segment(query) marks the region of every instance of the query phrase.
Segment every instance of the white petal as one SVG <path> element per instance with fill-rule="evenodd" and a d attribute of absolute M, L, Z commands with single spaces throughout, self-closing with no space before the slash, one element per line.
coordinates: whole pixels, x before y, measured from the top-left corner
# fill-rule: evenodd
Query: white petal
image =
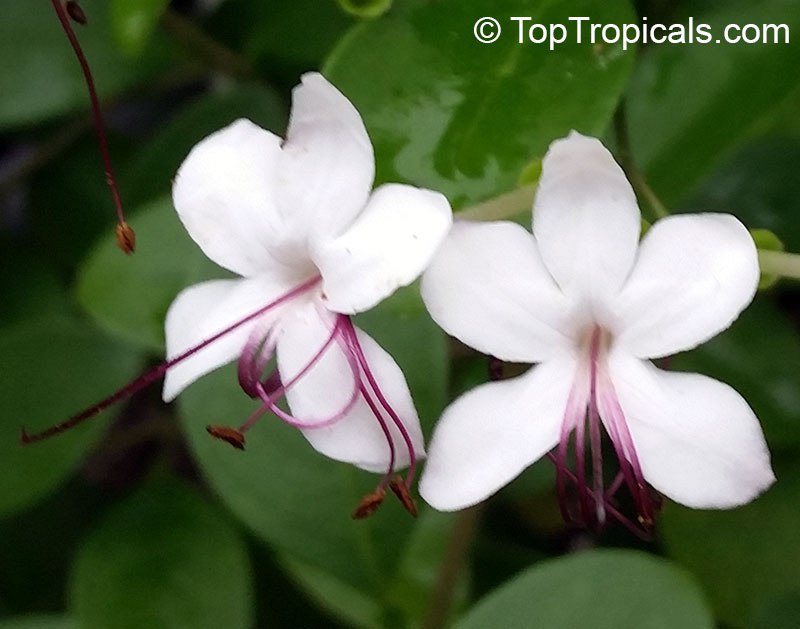
<path fill-rule="evenodd" d="M 192 286 L 182 291 L 175 299 L 168 310 L 165 323 L 167 358 L 174 358 L 190 348 L 222 331 L 229 326 L 270 303 L 290 288 L 273 279 L 261 277 L 252 279 L 214 280 Z M 235 359 L 241 351 L 254 325 L 269 326 L 279 315 L 281 308 L 270 311 L 256 320 L 247 323 L 210 344 L 168 370 L 165 378 L 162 396 L 165 401 L 170 402 L 187 386 L 204 375 Z"/>
<path fill-rule="evenodd" d="M 389 462 L 389 447 L 381 427 L 363 397 L 359 399 L 349 413 L 333 425 L 303 430 L 304 435 L 315 449 L 333 459 L 353 464 L 368 471 L 385 472 Z M 287 393 L 287 399 L 293 415 L 300 420 L 317 420 L 334 415 L 347 404 L 353 390 L 354 381 L 351 369 L 339 345 L 334 343 L 314 367 L 303 376 Z M 277 347 L 277 358 L 282 381 L 286 383 L 302 370 L 316 354 L 328 338 L 334 323 L 334 316 L 311 306 L 294 312 L 280 321 L 281 331 Z M 357 334 L 371 371 L 385 398 L 400 418 L 409 434 L 417 456 L 424 456 L 424 445 L 418 417 L 403 374 L 393 359 L 373 339 L 358 329 Z M 409 464 L 408 451 L 400 433 L 387 417 L 396 453 L 396 470 Z"/>
<path fill-rule="evenodd" d="M 523 227 L 510 222 L 476 223 L 456 221 L 423 277 L 422 296 L 432 317 L 446 332 L 480 351 L 508 361 L 539 362 L 565 346 L 568 341 L 565 315 L 566 301 L 543 265 L 535 240 Z"/>
<path fill-rule="evenodd" d="M 276 265 L 270 250 L 275 248 L 276 238 L 282 231 L 282 222 L 276 206 L 276 179 L 278 158 L 280 154 L 280 138 L 243 118 L 206 138 L 194 147 L 179 169 L 173 184 L 173 201 L 180 218 L 190 235 L 208 257 L 218 264 L 240 275 L 255 276 L 267 267 Z"/>
<path fill-rule="evenodd" d="M 479 386 L 460 397 L 446 409 L 435 430 L 429 446 L 429 455 L 420 484 L 420 494 L 433 507 L 446 511 L 457 510 L 480 502 L 501 488 L 557 444 L 568 398 L 576 368 L 574 360 L 563 357 L 538 365 L 519 378 Z"/>
<path fill-rule="evenodd" d="M 750 501 L 771 485 L 774 480 L 769 454 L 758 420 L 744 399 L 728 385 L 702 375 L 661 371 L 648 362 L 631 357 L 621 352 L 613 352 L 609 360 L 610 373 L 632 436 L 645 478 L 654 488 L 679 503 L 696 508 L 730 508 Z"/>
<path fill-rule="evenodd" d="M 615 305 L 619 319 L 618 342 L 626 346 L 630 352 L 642 358 L 654 358 L 686 350 L 704 342 L 729 326 L 752 300 L 758 284 L 759 270 L 756 248 L 746 228 L 733 216 L 722 214 L 670 216 L 655 223 L 643 240 L 635 266 Z"/>
<path fill-rule="evenodd" d="M 288 131 L 279 166 L 279 191 L 281 207 L 296 232 L 303 233 L 312 240 L 336 237 L 351 223 L 365 205 L 371 189 L 374 176 L 374 159 L 372 147 L 360 115 L 350 102 L 319 73 L 307 73 L 302 76 L 301 84 L 293 89 L 293 101 Z"/>
<path fill-rule="evenodd" d="M 322 273 L 327 307 L 333 311 L 351 314 L 369 309 L 399 288 L 414 281 L 428 264 L 452 224 L 452 213 L 447 199 L 439 193 L 399 184 L 387 184 L 376 189 L 363 212 L 346 232 L 336 240 L 324 243 L 312 257 Z"/>
<path fill-rule="evenodd" d="M 640 231 L 640 214 L 634 193 L 622 170 L 609 152 L 598 140 L 573 132 L 566 138 L 553 142 L 543 161 L 541 177 L 536 194 L 533 213 L 533 232 L 538 242 L 542 258 L 547 268 L 565 293 L 582 296 L 593 305 L 605 304 L 621 287 L 631 268 L 636 252 Z"/>

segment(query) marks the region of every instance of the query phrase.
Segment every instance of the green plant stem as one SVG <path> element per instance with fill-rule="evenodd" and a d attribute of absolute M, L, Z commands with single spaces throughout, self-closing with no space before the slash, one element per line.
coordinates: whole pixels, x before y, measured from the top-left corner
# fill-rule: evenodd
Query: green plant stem
<path fill-rule="evenodd" d="M 762 250 L 758 250 L 759 263 L 762 274 L 769 275 L 776 275 L 785 278 L 800 280 L 800 254 L 775 251 Z"/>
<path fill-rule="evenodd" d="M 537 184 L 530 184 L 498 196 L 460 211 L 456 215 L 458 219 L 477 221 L 486 221 L 508 219 L 531 209 Z"/>
<path fill-rule="evenodd" d="M 456 515 L 452 530 L 429 601 L 426 612 L 421 624 L 422 629 L 441 629 L 446 627 L 450 613 L 456 588 L 477 530 L 482 505 L 477 505 L 461 511 Z"/>

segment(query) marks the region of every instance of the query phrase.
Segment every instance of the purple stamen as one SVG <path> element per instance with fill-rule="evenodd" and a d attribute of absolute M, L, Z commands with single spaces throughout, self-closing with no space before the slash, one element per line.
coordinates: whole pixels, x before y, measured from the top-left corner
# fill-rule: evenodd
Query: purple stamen
<path fill-rule="evenodd" d="M 292 289 L 274 301 L 262 307 L 178 355 L 165 361 L 99 402 L 62 422 L 37 433 L 28 434 L 23 427 L 21 435 L 21 443 L 25 445 L 43 440 L 69 429 L 97 415 L 110 406 L 129 397 L 163 377 L 168 370 L 213 343 L 248 323 L 309 290 L 321 282 L 321 276 L 315 276 Z"/>
<path fill-rule="evenodd" d="M 360 367 L 376 397 L 402 436 L 409 454 L 409 470 L 406 476 L 406 485 L 410 487 L 414 478 L 416 466 L 416 453 L 410 436 L 402 421 L 386 399 L 379 387 L 375 377 L 370 369 L 362 348 L 358 340 L 354 326 L 348 317 L 342 316 L 345 337 L 355 353 Z M 391 438 L 386 428 L 385 433 L 391 443 Z M 393 462 L 389 467 L 390 473 L 394 468 Z M 373 413 L 378 415 L 373 408 Z"/>
<path fill-rule="evenodd" d="M 600 327 L 594 327 L 589 342 L 588 362 L 589 392 L 586 398 L 578 400 L 579 374 L 569 396 L 561 426 L 560 442 L 555 452 L 549 454 L 557 469 L 556 486 L 560 508 L 566 522 L 574 522 L 569 504 L 566 483 L 571 480 L 577 490 L 583 525 L 603 528 L 608 514 L 639 535 L 643 526 L 646 534 L 653 523 L 655 507 L 637 457 L 634 442 L 612 383 L 603 369 L 604 333 Z M 604 490 L 604 481 L 602 465 L 602 425 L 604 425 L 614 448 L 619 464 L 619 471 L 608 489 Z M 616 493 L 623 483 L 628 487 L 639 514 L 639 528 L 621 515 L 612 502 Z M 587 484 L 585 467 L 586 427 L 588 421 L 589 445 L 591 454 L 592 482 L 591 489 Z M 568 449 L 574 431 L 576 471 L 570 469 L 568 463 Z M 590 503 L 594 503 L 594 514 L 590 514 Z"/>

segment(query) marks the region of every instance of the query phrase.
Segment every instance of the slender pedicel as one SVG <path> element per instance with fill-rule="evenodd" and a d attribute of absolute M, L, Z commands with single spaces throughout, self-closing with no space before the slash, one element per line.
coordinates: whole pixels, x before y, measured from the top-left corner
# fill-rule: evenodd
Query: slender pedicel
<path fill-rule="evenodd" d="M 62 27 L 71 45 L 80 65 L 89 94 L 91 105 L 92 115 L 104 169 L 105 178 L 111 192 L 116 211 L 117 219 L 116 236 L 118 247 L 126 254 L 132 254 L 135 249 L 135 232 L 126 221 L 119 192 L 111 163 L 102 112 L 92 74 L 89 65 L 71 25 L 70 19 L 82 25 L 88 24 L 86 15 L 76 0 L 67 0 L 66 4 L 62 4 L 62 0 L 51 0 Z"/>
<path fill-rule="evenodd" d="M 274 301 L 251 313 L 200 343 L 192 347 L 175 357 L 165 361 L 99 402 L 62 422 L 37 433 L 30 434 L 23 428 L 21 434 L 21 444 L 25 445 L 44 440 L 67 430 L 95 416 L 110 406 L 130 396 L 163 377 L 167 370 L 183 361 L 209 345 L 251 321 L 309 290 L 321 282 L 321 277 L 315 276 L 289 291 Z M 231 439 L 220 436 L 231 444 Z"/>

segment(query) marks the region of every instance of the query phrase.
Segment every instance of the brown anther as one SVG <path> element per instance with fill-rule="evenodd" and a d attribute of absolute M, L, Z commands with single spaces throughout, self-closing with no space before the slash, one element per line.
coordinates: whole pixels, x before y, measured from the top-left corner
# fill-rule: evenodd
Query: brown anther
<path fill-rule="evenodd" d="M 66 11 L 72 20 L 81 25 L 86 25 L 88 21 L 86 14 L 76 0 L 67 0 L 65 4 Z"/>
<path fill-rule="evenodd" d="M 131 255 L 135 251 L 136 239 L 135 231 L 133 229 L 128 223 L 123 221 L 117 225 L 115 230 L 118 247 L 127 255 Z"/>
<path fill-rule="evenodd" d="M 378 488 L 373 492 L 365 496 L 361 501 L 352 514 L 352 519 L 363 519 L 373 514 L 382 503 L 386 495 L 386 491 L 382 488 Z"/>
<path fill-rule="evenodd" d="M 405 481 L 399 476 L 397 476 L 389 482 L 389 487 L 402 504 L 405 509 L 414 517 L 417 517 L 418 513 L 416 504 L 410 493 L 408 486 Z"/>
<path fill-rule="evenodd" d="M 209 434 L 213 437 L 219 439 L 228 443 L 239 450 L 245 450 L 245 438 L 243 433 L 237 429 L 225 426 L 207 426 L 206 429 Z"/>

